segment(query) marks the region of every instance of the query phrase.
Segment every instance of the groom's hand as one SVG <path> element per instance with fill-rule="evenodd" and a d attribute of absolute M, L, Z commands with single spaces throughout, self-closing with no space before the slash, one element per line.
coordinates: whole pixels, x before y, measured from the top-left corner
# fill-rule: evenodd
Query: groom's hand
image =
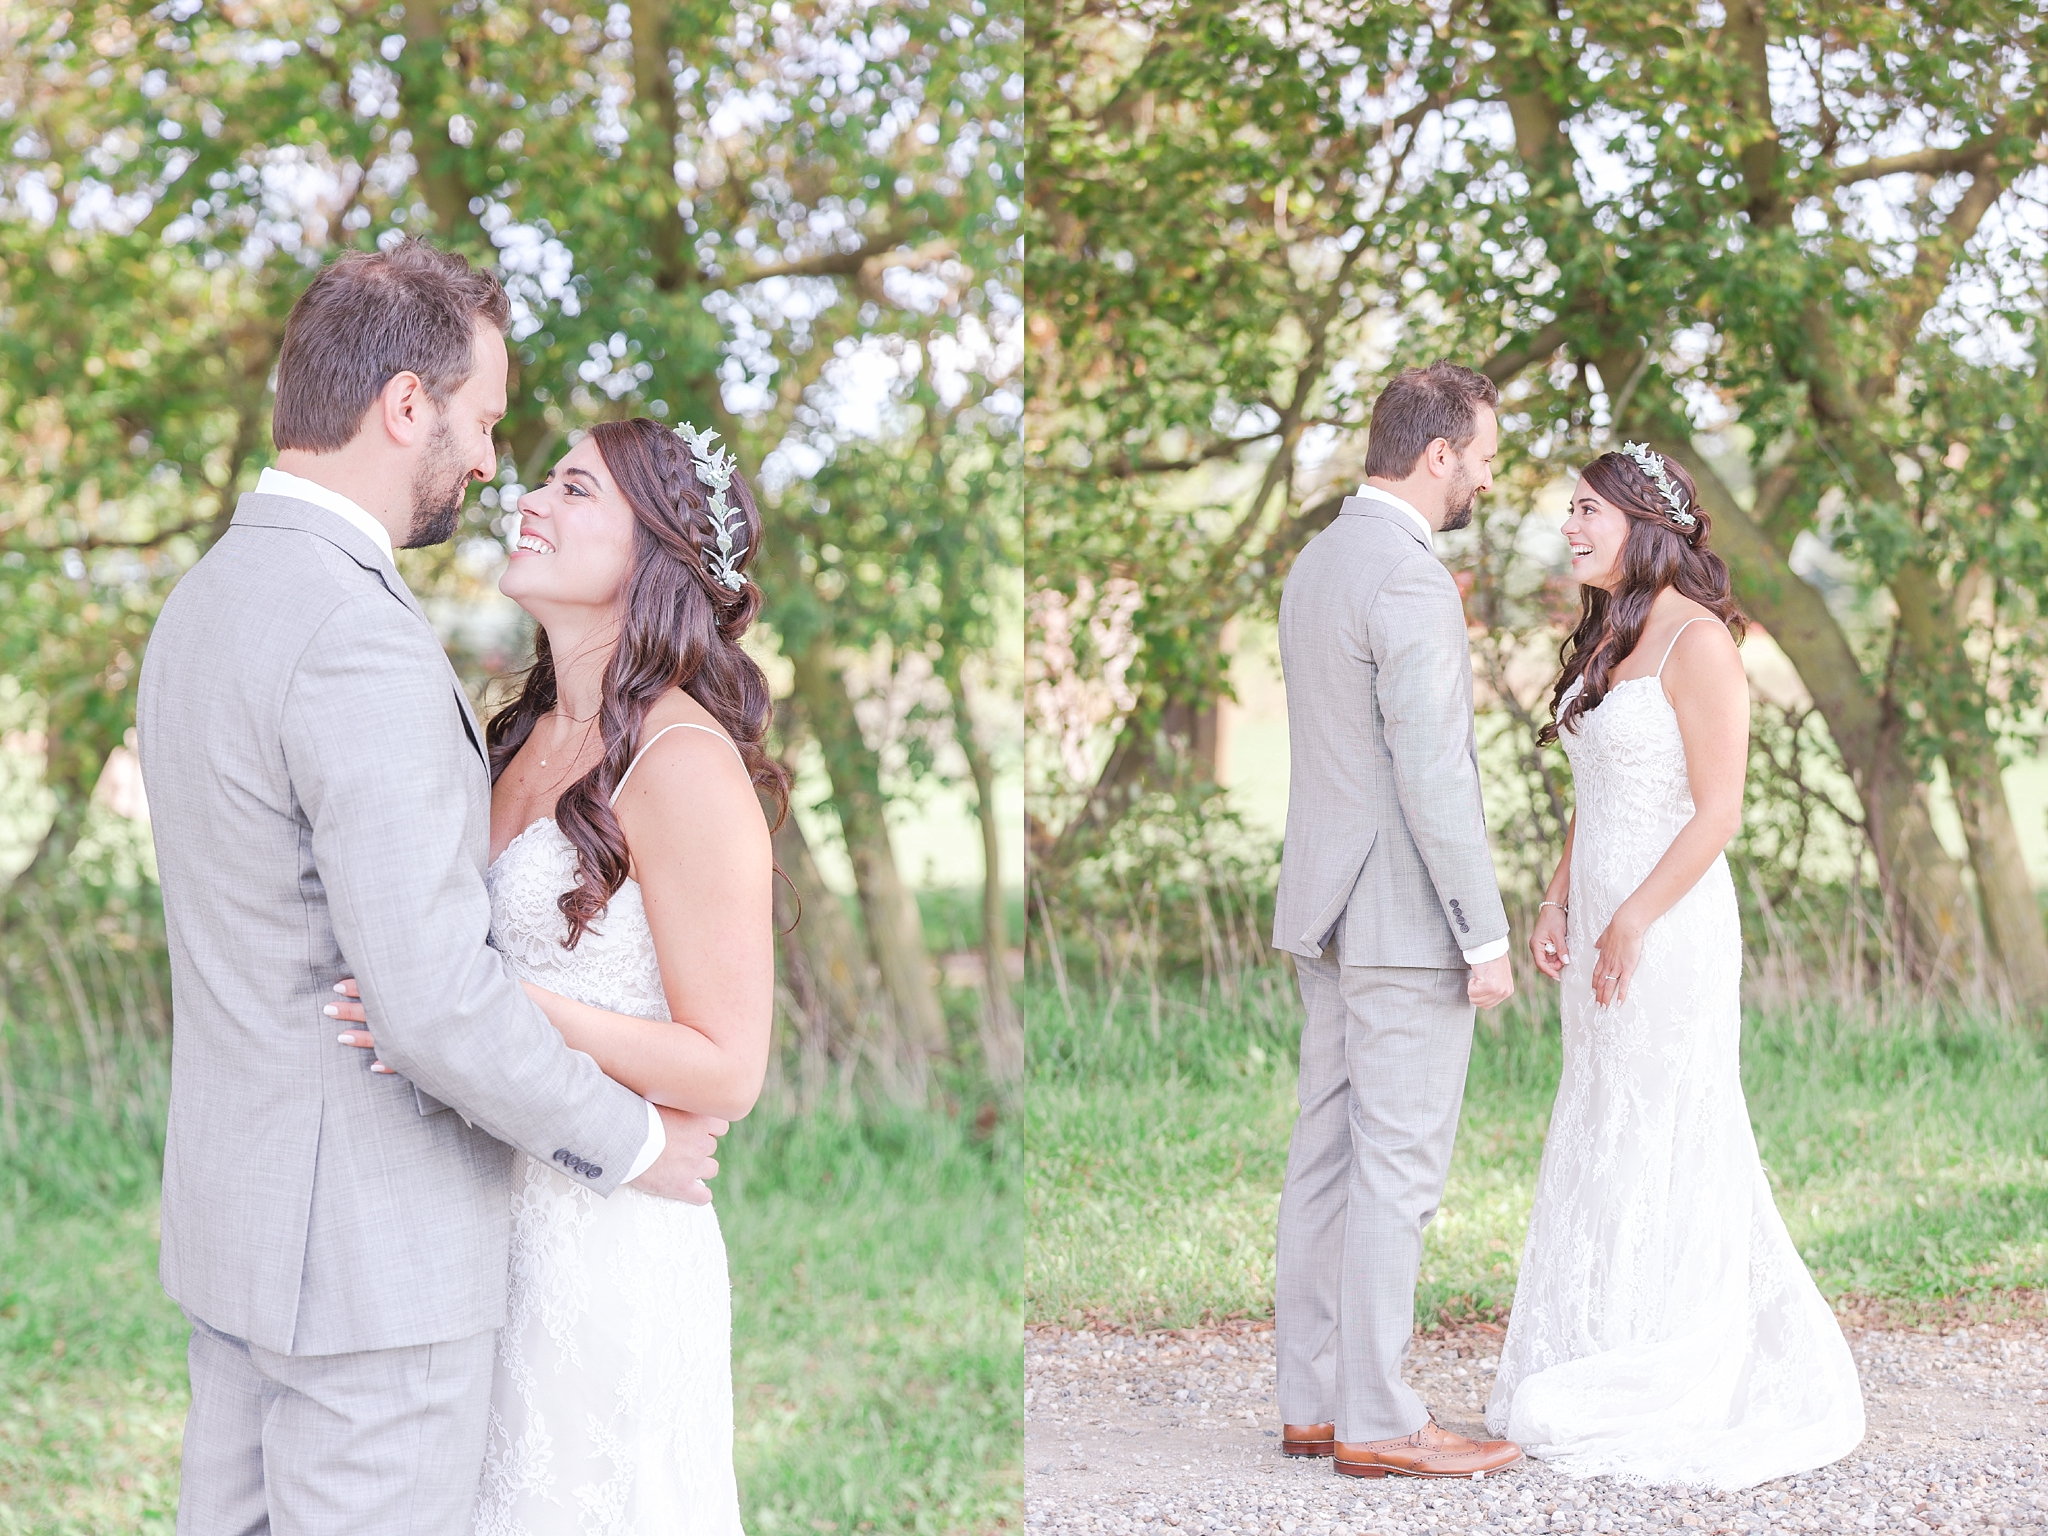
<path fill-rule="evenodd" d="M 1492 1008 L 1504 1002 L 1513 994 L 1514 986 L 1511 962 L 1508 956 L 1504 954 L 1471 967 L 1468 979 L 1468 998 L 1476 1008 Z"/>
<path fill-rule="evenodd" d="M 706 1181 L 716 1176 L 719 1166 L 715 1156 L 718 1138 L 727 1132 L 730 1123 L 718 1118 L 658 1106 L 666 1138 L 665 1147 L 654 1163 L 633 1182 L 632 1187 L 647 1193 L 696 1205 L 710 1205 L 712 1197 Z"/>

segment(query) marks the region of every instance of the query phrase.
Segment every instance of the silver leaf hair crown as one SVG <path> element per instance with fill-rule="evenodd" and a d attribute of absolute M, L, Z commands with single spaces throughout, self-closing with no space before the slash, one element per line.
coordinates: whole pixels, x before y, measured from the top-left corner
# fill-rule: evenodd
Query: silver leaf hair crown
<path fill-rule="evenodd" d="M 731 591 L 741 591 L 747 582 L 737 563 L 748 553 L 744 542 L 735 546 L 734 531 L 746 529 L 743 510 L 728 505 L 726 494 L 737 466 L 729 450 L 712 447 L 719 434 L 713 430 L 699 430 L 685 422 L 674 429 L 691 451 L 697 478 L 710 492 L 705 511 L 715 538 L 715 547 L 706 546 L 706 568 L 717 583 Z"/>
<path fill-rule="evenodd" d="M 1670 508 L 1668 515 L 1671 522 L 1680 527 L 1690 529 L 1696 525 L 1698 519 L 1687 507 L 1686 497 L 1669 474 L 1663 456 L 1644 443 L 1625 442 L 1621 451 L 1628 456 L 1661 493 Z"/>

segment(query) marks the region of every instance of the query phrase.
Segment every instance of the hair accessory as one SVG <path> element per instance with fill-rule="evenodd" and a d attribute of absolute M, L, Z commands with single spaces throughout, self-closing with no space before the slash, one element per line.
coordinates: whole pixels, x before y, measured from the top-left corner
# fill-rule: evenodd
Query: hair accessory
<path fill-rule="evenodd" d="M 729 450 L 712 447 L 719 434 L 714 430 L 699 430 L 684 422 L 673 429 L 691 450 L 697 477 L 710 491 L 705 513 L 715 534 L 716 546 L 706 550 L 706 565 L 713 579 L 723 587 L 736 592 L 743 589 L 747 580 L 738 568 L 738 561 L 748 553 L 745 543 L 735 546 L 734 531 L 745 527 L 744 512 L 727 504 L 726 491 L 738 466 Z"/>
<path fill-rule="evenodd" d="M 1675 525 L 1690 529 L 1696 525 L 1697 517 L 1687 509 L 1686 498 L 1669 474 L 1663 456 L 1645 443 L 1625 442 L 1621 451 L 1629 457 L 1662 494 L 1670 509 L 1668 516 Z"/>

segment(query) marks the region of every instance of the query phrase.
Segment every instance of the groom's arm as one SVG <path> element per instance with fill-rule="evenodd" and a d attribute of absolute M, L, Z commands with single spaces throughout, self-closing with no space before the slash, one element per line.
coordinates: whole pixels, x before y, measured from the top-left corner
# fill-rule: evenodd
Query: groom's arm
<path fill-rule="evenodd" d="M 630 1176 L 660 1125 L 643 1099 L 606 1077 L 589 1057 L 569 1049 L 488 947 L 489 899 L 472 850 L 464 845 L 466 809 L 485 772 L 466 735 L 453 683 L 424 624 L 380 588 L 349 600 L 327 619 L 297 664 L 284 706 L 281 737 L 293 788 L 310 826 L 312 859 L 335 938 L 374 1022 L 379 1055 L 398 1073 L 496 1137 L 558 1167 L 605 1195 Z"/>
<path fill-rule="evenodd" d="M 1376 691 L 1404 821 L 1433 883 L 1444 916 L 1468 964 L 1478 964 L 1506 953 L 1509 930 L 1486 835 L 1480 785 L 1472 748 L 1472 690 L 1470 654 L 1461 601 L 1451 574 L 1432 555 L 1420 551 L 1400 563 L 1377 592 L 1367 612 L 1366 636 L 1376 667 Z"/>

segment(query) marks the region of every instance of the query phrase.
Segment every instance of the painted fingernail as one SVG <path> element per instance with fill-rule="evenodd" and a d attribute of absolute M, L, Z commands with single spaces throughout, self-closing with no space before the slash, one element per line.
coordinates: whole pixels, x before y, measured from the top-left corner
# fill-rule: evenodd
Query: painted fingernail
<path fill-rule="evenodd" d="M 345 985 L 341 983 L 335 983 L 332 988 L 335 993 L 343 995 L 347 995 Z"/>
<path fill-rule="evenodd" d="M 354 1045 L 356 1042 L 355 1034 L 345 1032 L 340 1034 L 336 1038 L 338 1043 L 346 1045 Z"/>
<path fill-rule="evenodd" d="M 380 1062 L 372 1063 L 371 1070 L 375 1073 L 391 1075 L 394 1070 Z"/>
<path fill-rule="evenodd" d="M 325 1005 L 322 1012 L 329 1017 L 339 1017 L 339 1008 L 334 1005 Z"/>

